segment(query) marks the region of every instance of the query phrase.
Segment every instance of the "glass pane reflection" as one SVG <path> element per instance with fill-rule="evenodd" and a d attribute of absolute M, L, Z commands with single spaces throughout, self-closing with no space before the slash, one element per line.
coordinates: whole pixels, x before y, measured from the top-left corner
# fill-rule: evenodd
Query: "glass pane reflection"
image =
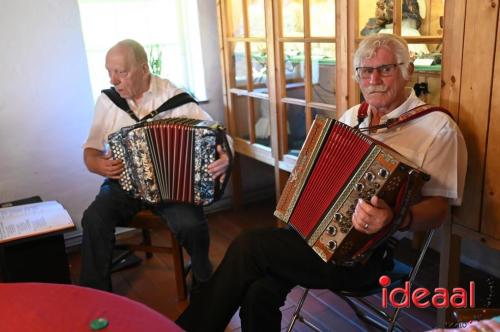
<path fill-rule="evenodd" d="M 255 98 L 251 98 L 253 99 L 254 108 L 255 128 L 255 142 L 269 147 L 271 146 L 270 139 L 271 132 L 269 112 L 269 101 Z"/>
<path fill-rule="evenodd" d="M 320 109 L 316 108 L 312 108 L 312 116 L 313 120 L 319 115 L 325 117 L 335 119 L 337 119 L 336 111 L 330 110 Z"/>
<path fill-rule="evenodd" d="M 243 15 L 242 0 L 234 0 L 230 2 L 232 25 L 232 35 L 235 37 L 242 37 L 244 36 Z"/>
<path fill-rule="evenodd" d="M 401 36 L 442 36 L 443 32 L 444 0 L 402 0 L 401 5 L 402 20 L 401 25 Z M 359 12 L 359 29 L 360 35 L 365 36 L 376 33 L 393 33 L 393 8 L 394 0 L 359 0 L 358 4 Z"/>
<path fill-rule="evenodd" d="M 287 119 L 288 146 L 288 153 L 297 156 L 301 148 L 306 136 L 305 113 L 305 107 L 297 105 L 289 104 L 285 104 L 286 115 Z"/>
<path fill-rule="evenodd" d="M 335 104 L 336 67 L 335 48 L 335 44 L 331 43 L 313 43 L 311 46 L 312 60 L 311 58 L 312 70 L 312 101 L 329 104 Z"/>
<path fill-rule="evenodd" d="M 249 140 L 248 114 L 248 106 L 247 96 L 242 96 L 234 94 L 231 94 L 232 108 L 234 114 L 236 127 L 237 133 L 236 131 L 236 136 L 245 140 Z"/>
<path fill-rule="evenodd" d="M 231 71 L 233 74 L 231 87 L 243 89 L 247 89 L 247 83 L 246 58 L 245 46 L 244 42 L 237 42 L 232 44 L 232 61 L 231 65 L 232 67 Z"/>
<path fill-rule="evenodd" d="M 305 98 L 304 85 L 304 78 L 305 74 L 304 67 L 304 43 L 285 43 L 284 46 L 284 70 L 286 78 L 286 96 L 294 98 L 303 99 Z"/>
<path fill-rule="evenodd" d="M 443 32 L 444 2 L 443 0 L 402 0 L 402 11 L 403 15 L 402 20 L 402 36 L 442 36 Z"/>
<path fill-rule="evenodd" d="M 392 9 L 388 14 L 387 12 L 388 8 L 385 4 L 386 1 L 382 0 L 358 0 L 358 13 L 359 31 L 361 36 L 365 36 L 378 33 L 382 29 L 387 29 L 386 31 L 392 32 Z M 391 18 L 389 21 L 388 16 L 390 16 Z M 390 1 L 392 4 L 392 0 Z"/>
<path fill-rule="evenodd" d="M 265 43 L 251 43 L 252 65 L 252 73 L 253 77 L 254 91 L 268 94 L 267 88 L 268 86 L 267 48 Z"/>
<path fill-rule="evenodd" d="M 248 10 L 249 30 L 250 37 L 261 37 L 265 36 L 265 25 L 264 4 L 264 0 L 249 0 Z"/>
<path fill-rule="evenodd" d="M 414 64 L 415 68 L 411 83 L 410 84 L 414 89 L 418 97 L 428 103 L 438 105 L 440 102 L 441 78 L 441 44 L 409 44 L 409 48 L 414 50 L 417 47 L 424 47 L 428 53 L 415 54 Z"/>
<path fill-rule="evenodd" d="M 304 36 L 303 6 L 303 0 L 283 0 L 281 9 L 282 11 L 283 35 L 286 37 L 300 37 Z"/>
<path fill-rule="evenodd" d="M 310 2 L 310 17 L 312 18 L 310 22 L 311 28 L 311 36 L 324 36 L 331 37 L 335 36 L 335 0 L 314 0 Z"/>

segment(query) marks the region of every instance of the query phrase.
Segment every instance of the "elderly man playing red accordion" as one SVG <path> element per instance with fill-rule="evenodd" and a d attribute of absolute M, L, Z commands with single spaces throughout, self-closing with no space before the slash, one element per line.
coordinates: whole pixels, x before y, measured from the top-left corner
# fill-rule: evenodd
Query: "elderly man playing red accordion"
<path fill-rule="evenodd" d="M 232 243 L 219 267 L 210 280 L 194 297 L 185 311 L 176 322 L 187 331 L 223 331 L 239 307 L 242 331 L 279 331 L 281 324 L 281 307 L 291 289 L 298 285 L 308 288 L 321 289 L 353 289 L 377 282 L 387 266 L 385 256 L 385 245 L 380 245 L 363 264 L 341 265 L 324 262 L 294 229 L 259 229 L 241 235 Z M 365 131 L 372 137 L 397 151 L 432 177 L 422 188 L 420 201 L 410 206 L 399 229 L 416 231 L 438 228 L 445 219 L 450 205 L 459 205 L 461 201 L 467 164 L 467 152 L 463 137 L 458 127 L 450 116 L 443 112 L 432 112 L 394 128 Z M 415 67 L 411 63 L 407 44 L 402 38 L 393 35 L 379 34 L 364 38 L 354 56 L 355 76 L 368 107 L 366 117 L 358 119 L 359 105 L 348 110 L 339 120 L 352 127 L 359 125 L 360 129 L 376 126 L 401 115 L 423 104 L 407 86 Z M 381 199 L 374 195 L 369 201 L 359 200 L 352 216 L 352 226 L 358 231 L 373 235 L 393 221 L 394 211 Z"/>

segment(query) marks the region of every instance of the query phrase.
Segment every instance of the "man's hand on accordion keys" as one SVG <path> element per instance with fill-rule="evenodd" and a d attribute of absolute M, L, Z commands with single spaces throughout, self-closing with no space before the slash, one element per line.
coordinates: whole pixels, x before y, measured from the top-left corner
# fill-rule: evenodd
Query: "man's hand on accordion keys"
<path fill-rule="evenodd" d="M 224 151 L 221 145 L 217 145 L 217 150 L 219 158 L 213 162 L 209 165 L 208 166 L 208 171 L 212 177 L 213 178 L 215 179 L 220 177 L 220 182 L 224 182 L 226 172 L 229 166 L 229 157 L 225 150 Z"/>
<path fill-rule="evenodd" d="M 102 152 L 102 151 L 90 148 L 86 148 L 84 151 L 84 159 L 88 169 L 92 172 L 100 175 L 106 177 L 113 179 L 119 179 L 121 174 L 124 170 L 124 166 L 122 160 L 117 160 L 113 159 L 110 150 L 106 153 Z"/>
<path fill-rule="evenodd" d="M 356 230 L 368 234 L 375 234 L 392 221 L 393 217 L 393 212 L 386 202 L 374 195 L 369 202 L 359 199 L 352 218 L 353 225 Z"/>
<path fill-rule="evenodd" d="M 98 159 L 98 164 L 103 173 L 98 173 L 106 177 L 117 180 L 120 179 L 121 174 L 124 170 L 124 165 L 122 160 L 116 159 L 112 159 L 111 151 L 108 151 L 106 154 L 102 155 L 102 157 Z"/>

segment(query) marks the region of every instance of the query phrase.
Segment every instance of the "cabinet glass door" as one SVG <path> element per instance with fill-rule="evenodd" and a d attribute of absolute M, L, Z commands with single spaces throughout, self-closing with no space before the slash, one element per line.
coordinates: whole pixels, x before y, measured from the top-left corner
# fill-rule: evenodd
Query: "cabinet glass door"
<path fill-rule="evenodd" d="M 357 0 L 357 36 L 353 50 L 362 38 L 371 34 L 384 33 L 391 33 L 402 36 L 408 43 L 410 51 L 415 67 L 415 72 L 411 84 L 418 96 L 428 103 L 439 104 L 441 85 L 441 58 L 445 0 Z"/>
<path fill-rule="evenodd" d="M 280 0 L 278 8 L 278 34 L 277 51 L 278 110 L 279 114 L 278 121 L 282 124 L 280 135 L 280 145 L 282 153 L 281 168 L 288 170 L 293 166 L 296 157 L 305 139 L 306 134 L 318 110 L 327 116 L 335 117 L 336 106 L 336 50 L 335 27 L 335 0 Z"/>
<path fill-rule="evenodd" d="M 231 133 L 235 141 L 235 146 L 238 152 L 254 157 L 270 164 L 274 164 L 271 152 L 271 129 L 269 99 L 268 37 L 266 31 L 265 0 L 227 0 L 221 2 L 222 40 L 226 65 L 225 74 L 226 90 L 228 94 L 227 103 Z"/>

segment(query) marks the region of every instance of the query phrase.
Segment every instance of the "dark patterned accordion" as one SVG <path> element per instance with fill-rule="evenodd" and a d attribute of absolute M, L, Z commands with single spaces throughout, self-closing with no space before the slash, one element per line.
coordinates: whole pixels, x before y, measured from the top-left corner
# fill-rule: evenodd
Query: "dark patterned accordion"
<path fill-rule="evenodd" d="M 331 119 L 317 117 L 314 121 L 299 155 L 297 162 L 282 193 L 275 212 L 275 216 L 287 223 L 298 232 L 324 261 L 347 262 L 358 260 L 391 232 L 391 234 L 398 228 L 392 223 L 376 234 L 370 235 L 356 231 L 352 225 L 352 215 L 359 198 L 369 201 L 374 194 L 380 197 L 393 208 L 395 217 L 405 204 L 405 209 L 413 198 L 419 193 L 424 181 L 430 179 L 428 175 L 419 170 L 395 151 L 363 134 L 358 130 Z"/>
<path fill-rule="evenodd" d="M 113 158 L 123 160 L 125 169 L 119 181 L 122 188 L 133 196 L 140 199 L 149 204 L 157 204 L 163 202 L 180 202 L 204 206 L 212 203 L 222 195 L 229 174 L 227 174 L 224 183 L 220 184 L 219 179 L 212 179 L 207 170 L 207 166 L 217 159 L 216 145 L 221 144 L 230 156 L 230 151 L 225 133 L 224 128 L 215 122 L 181 118 L 170 118 L 168 119 L 145 122 L 126 127 L 110 135 L 108 139 Z"/>

